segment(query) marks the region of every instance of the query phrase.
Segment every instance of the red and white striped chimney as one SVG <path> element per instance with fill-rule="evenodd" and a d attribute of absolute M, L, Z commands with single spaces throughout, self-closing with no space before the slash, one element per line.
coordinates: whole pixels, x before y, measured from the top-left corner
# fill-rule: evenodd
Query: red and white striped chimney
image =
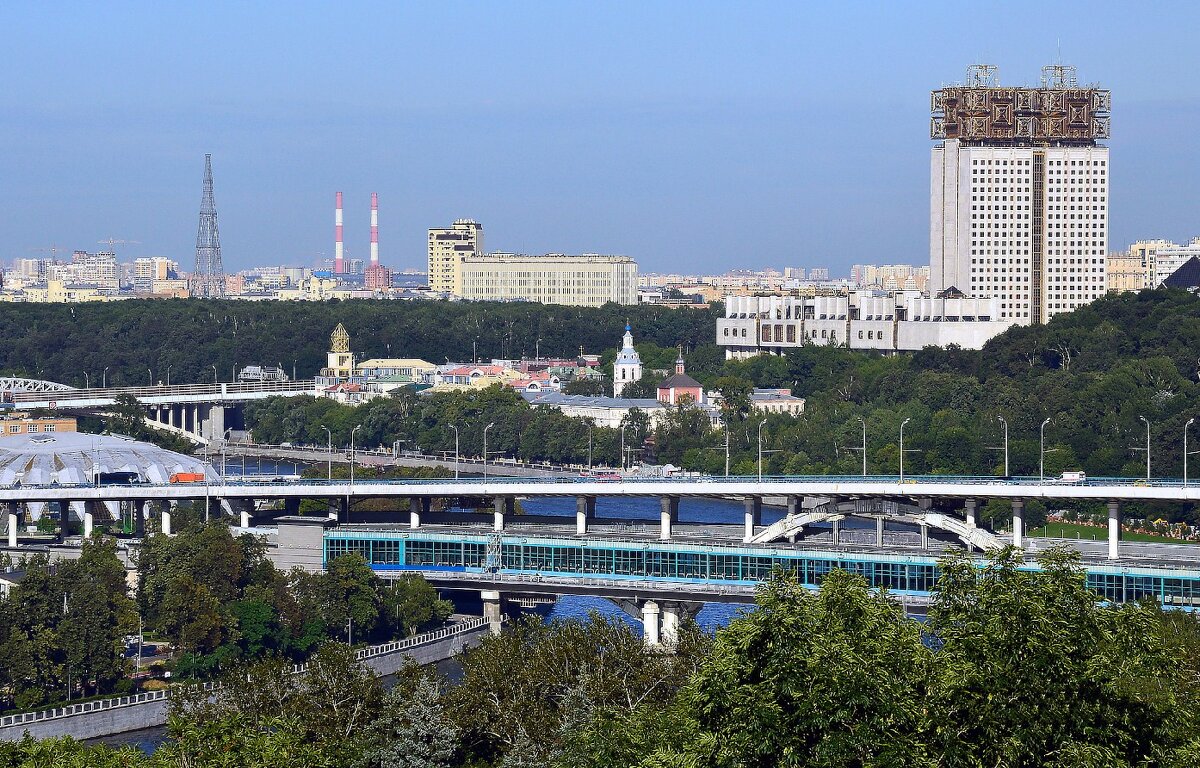
<path fill-rule="evenodd" d="M 371 221 L 370 262 L 371 266 L 379 266 L 378 237 L 378 193 L 372 193 L 371 200 Z"/>
<path fill-rule="evenodd" d="M 344 273 L 343 215 L 343 192 L 336 192 L 335 213 L 335 249 L 334 272 L 338 274 Z"/>

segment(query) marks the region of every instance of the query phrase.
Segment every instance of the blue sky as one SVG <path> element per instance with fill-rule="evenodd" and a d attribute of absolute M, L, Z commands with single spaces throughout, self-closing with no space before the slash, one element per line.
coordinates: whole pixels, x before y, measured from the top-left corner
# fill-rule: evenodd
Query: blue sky
<path fill-rule="evenodd" d="M 711 271 L 768 266 L 828 266 L 837 275 L 854 263 L 928 263 L 928 90 L 962 78 L 967 64 L 982 60 L 999 65 L 1003 84 L 1036 83 L 1041 67 L 1058 57 L 1113 92 L 1112 246 L 1155 235 L 1181 240 L 1200 234 L 1200 54 L 1193 37 L 1200 24 L 1200 3 L 1018 2 L 997 3 L 518 2 L 502 3 L 26 3 L 6 6 L 0 99 L 0 259 L 36 256 L 41 247 L 91 248 L 108 236 L 141 242 L 120 249 L 120 256 L 166 255 L 192 266 L 204 152 L 211 152 L 226 268 L 283 263 L 309 265 L 331 254 L 333 192 L 346 195 L 346 247 L 350 256 L 367 256 L 370 192 L 380 193 L 381 258 L 389 267 L 424 267 L 425 229 L 467 216 L 483 222 L 489 250 L 628 253 L 647 271 Z"/>

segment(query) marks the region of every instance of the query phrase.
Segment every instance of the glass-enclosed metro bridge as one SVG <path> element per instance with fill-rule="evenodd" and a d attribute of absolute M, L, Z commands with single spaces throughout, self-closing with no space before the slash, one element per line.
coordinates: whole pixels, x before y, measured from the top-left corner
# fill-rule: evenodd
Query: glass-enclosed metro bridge
<path fill-rule="evenodd" d="M 827 573 L 837 568 L 862 576 L 872 588 L 884 588 L 904 602 L 919 604 L 928 600 L 938 579 L 938 556 L 932 553 L 912 554 L 868 548 L 859 549 L 753 545 L 646 539 L 539 535 L 507 532 L 411 530 L 362 526 L 325 530 L 322 539 L 322 563 L 347 553 L 359 553 L 381 577 L 416 571 L 442 588 L 479 589 L 546 594 L 583 593 L 618 598 L 719 602 L 751 602 L 755 590 L 776 568 L 794 572 L 802 584 L 815 590 Z M 1200 605 L 1200 567 L 1162 564 L 1087 562 L 1083 562 L 1087 585 L 1103 600 L 1119 603 L 1150 599 L 1170 608 L 1193 609 Z M 1031 560 L 1025 568 L 1038 568 Z"/>

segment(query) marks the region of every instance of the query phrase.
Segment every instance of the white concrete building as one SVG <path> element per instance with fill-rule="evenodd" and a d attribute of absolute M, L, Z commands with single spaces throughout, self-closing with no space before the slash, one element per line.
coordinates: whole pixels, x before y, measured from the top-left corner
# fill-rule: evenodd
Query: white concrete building
<path fill-rule="evenodd" d="M 1159 287 L 1185 263 L 1194 257 L 1200 257 L 1200 237 L 1195 237 L 1186 245 L 1179 245 L 1171 243 L 1157 247 L 1152 269 L 1150 287 Z"/>
<path fill-rule="evenodd" d="M 932 92 L 932 138 L 943 140 L 931 151 L 931 294 L 954 288 L 970 296 L 997 297 L 999 302 L 997 319 L 1041 324 L 1054 315 L 1086 304 L 1106 293 L 1105 262 L 1108 245 L 1109 150 L 1096 141 L 1108 137 L 1109 91 L 1077 87 L 1073 67 L 1046 67 L 1041 88 L 1000 88 L 992 66 L 971 67 L 968 84 Z"/>
<path fill-rule="evenodd" d="M 479 301 L 519 301 L 576 306 L 599 306 L 611 302 L 624 305 L 634 305 L 637 301 L 637 264 L 630 257 L 590 254 L 576 255 L 550 254 L 539 256 L 504 253 L 492 253 L 481 256 L 468 256 L 459 262 L 460 287 L 455 293 L 465 299 Z"/>
<path fill-rule="evenodd" d="M 763 353 L 780 354 L 791 348 L 814 344 L 891 352 L 919 350 L 927 346 L 947 346 L 953 344 L 966 349 L 980 349 L 990 339 L 1015 324 L 1015 319 L 998 320 L 1000 298 L 932 298 L 916 293 L 854 292 L 845 296 L 824 296 L 804 298 L 772 296 L 760 297 L 727 296 L 725 300 L 725 317 L 717 321 L 716 343 L 725 347 L 727 358 L 741 358 Z"/>

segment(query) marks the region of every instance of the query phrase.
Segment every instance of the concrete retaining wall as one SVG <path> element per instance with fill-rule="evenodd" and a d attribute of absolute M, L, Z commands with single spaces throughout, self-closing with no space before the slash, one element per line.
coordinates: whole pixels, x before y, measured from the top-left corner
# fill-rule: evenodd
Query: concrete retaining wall
<path fill-rule="evenodd" d="M 0 741 L 18 741 L 27 733 L 37 739 L 67 736 L 80 740 L 102 737 L 164 725 L 167 721 L 169 702 L 168 692 L 160 691 L 132 696 L 104 699 L 35 712 L 0 717 Z M 491 630 L 489 623 L 481 618 L 474 617 L 454 626 L 404 640 L 364 649 L 358 653 L 359 659 L 379 676 L 395 673 L 410 659 L 422 665 L 440 662 L 480 643 Z"/>

